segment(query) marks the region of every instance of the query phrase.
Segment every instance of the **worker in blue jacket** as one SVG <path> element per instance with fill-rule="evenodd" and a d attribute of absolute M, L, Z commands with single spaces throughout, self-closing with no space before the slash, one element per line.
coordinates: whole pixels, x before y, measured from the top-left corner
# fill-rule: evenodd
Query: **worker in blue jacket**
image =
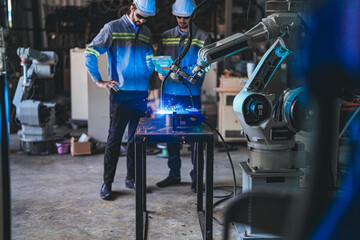
<path fill-rule="evenodd" d="M 150 16 L 154 16 L 156 8 L 155 4 L 155 0 L 134 0 L 130 7 L 130 11 L 119 19 L 110 22 L 104 25 L 100 32 L 86 49 L 84 54 L 85 64 L 92 79 L 98 86 L 109 90 L 110 112 L 110 124 L 104 158 L 104 182 L 101 188 L 100 195 L 102 199 L 107 200 L 111 198 L 111 191 L 120 152 L 121 143 L 126 126 L 128 125 L 127 158 L 127 174 L 124 185 L 128 188 L 135 188 L 134 149 L 134 136 L 140 117 L 144 116 L 147 105 L 147 101 L 149 80 L 153 70 L 152 58 L 153 54 L 151 43 L 151 32 L 147 27 L 143 25 Z M 103 53 L 107 53 L 108 63 L 108 73 L 109 81 L 103 81 L 99 72 L 97 62 L 97 58 Z"/>
<path fill-rule="evenodd" d="M 178 25 L 171 29 L 164 32 L 161 36 L 158 48 L 155 55 L 171 56 L 175 60 L 184 49 L 186 43 L 190 35 L 189 28 L 189 19 L 191 14 L 195 8 L 194 0 L 176 0 L 172 7 L 172 13 L 176 18 Z M 184 81 L 187 87 L 177 79 L 180 77 L 172 73 L 171 75 L 171 79 L 166 80 L 164 87 L 163 99 L 164 103 L 164 107 L 175 111 L 184 108 L 194 107 L 201 110 L 201 97 L 200 99 L 201 88 L 204 78 L 198 77 L 196 83 L 193 84 L 183 78 Z M 210 38 L 208 33 L 198 28 L 193 23 L 192 30 L 193 37 L 191 45 L 187 53 L 181 62 L 181 67 L 190 75 L 197 61 L 198 55 L 198 51 L 204 46 L 210 43 Z M 181 166 L 180 151 L 180 143 L 167 143 L 169 157 L 168 158 L 168 166 L 170 170 L 168 177 L 156 184 L 159 187 L 165 187 L 180 183 L 181 179 L 180 170 Z M 196 171 L 192 170 L 190 174 L 192 179 L 191 191 L 196 192 Z M 164 78 L 163 74 L 158 73 L 160 79 L 163 80 Z M 191 104 L 190 93 L 192 95 L 194 106 Z"/>

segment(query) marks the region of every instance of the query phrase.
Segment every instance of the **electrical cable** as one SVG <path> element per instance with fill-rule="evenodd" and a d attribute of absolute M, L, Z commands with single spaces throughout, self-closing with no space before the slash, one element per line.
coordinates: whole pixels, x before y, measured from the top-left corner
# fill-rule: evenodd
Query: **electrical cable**
<path fill-rule="evenodd" d="M 167 80 L 171 73 L 171 71 L 169 71 L 161 83 L 161 90 L 160 88 L 161 92 L 161 98 L 160 105 L 160 109 L 163 109 L 164 105 L 164 100 L 163 96 L 164 92 L 164 88 L 166 80 Z"/>
<path fill-rule="evenodd" d="M 190 88 L 182 78 L 179 78 L 180 82 L 186 86 L 190 94 L 191 95 L 189 95 L 192 107 L 193 108 L 195 108 L 193 98 L 193 96 Z"/>
<path fill-rule="evenodd" d="M 212 189 L 217 190 L 226 191 L 230 193 L 228 195 L 220 196 L 215 196 L 212 198 L 221 198 L 220 200 L 216 201 L 213 205 L 213 209 L 214 209 L 223 202 L 229 199 L 233 196 L 235 197 L 237 196 L 232 193 L 234 192 L 225 188 L 231 188 L 234 186 L 217 186 Z M 215 217 L 213 215 L 213 220 L 220 225 L 223 225 L 223 223 Z M 238 186 L 235 188 L 237 188 L 241 189 L 242 188 Z"/>
<path fill-rule="evenodd" d="M 203 123 L 210 127 L 210 129 L 216 132 L 221 139 L 227 153 L 228 158 L 230 163 L 233 175 L 234 189 L 234 196 L 236 196 L 236 179 L 234 167 L 233 162 L 230 155 L 227 145 L 223 137 L 217 129 L 207 122 L 205 120 Z"/>
<path fill-rule="evenodd" d="M 31 94 L 29 98 L 27 99 L 34 99 L 36 92 L 36 88 L 37 87 L 33 86 L 32 85 L 31 90 L 28 91 L 32 93 Z"/>
<path fill-rule="evenodd" d="M 273 108 L 274 115 L 274 119 L 279 122 L 282 121 L 282 110 L 283 104 L 284 92 L 282 92 Z"/>
<path fill-rule="evenodd" d="M 233 177 L 234 186 L 233 187 L 233 191 L 231 191 L 223 188 L 228 187 L 226 186 L 220 186 L 212 188 L 230 192 L 228 195 L 213 197 L 216 198 L 222 198 L 213 204 L 213 208 L 214 208 L 221 203 L 230 198 L 233 197 L 235 198 L 237 193 L 236 192 L 236 188 L 237 188 L 235 171 L 232 159 L 231 158 L 227 145 L 223 137 L 217 129 L 206 121 L 201 122 L 205 124 L 213 131 L 217 133 L 216 134 L 220 137 L 223 144 L 227 153 L 228 158 L 231 166 Z M 218 224 L 223 225 L 221 222 L 214 217 L 213 218 Z"/>

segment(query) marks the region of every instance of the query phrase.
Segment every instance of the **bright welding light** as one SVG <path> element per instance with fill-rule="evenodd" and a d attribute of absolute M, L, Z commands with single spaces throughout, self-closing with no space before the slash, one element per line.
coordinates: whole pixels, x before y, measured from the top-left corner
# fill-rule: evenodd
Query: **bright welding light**
<path fill-rule="evenodd" d="M 174 112 L 170 110 L 161 110 L 154 112 L 157 114 L 163 115 L 167 114 L 171 114 Z"/>
<path fill-rule="evenodd" d="M 163 114 L 161 115 L 168 114 L 172 114 L 174 112 L 178 112 L 184 109 L 184 107 L 182 105 L 178 104 L 174 106 L 167 106 L 162 108 L 155 112 L 155 114 Z"/>
<path fill-rule="evenodd" d="M 186 114 L 192 112 L 197 112 L 199 111 L 195 108 L 177 108 L 175 109 L 164 109 L 156 111 L 155 114 L 164 115 L 169 114 L 173 114 L 173 112 L 176 112 L 178 114 Z"/>

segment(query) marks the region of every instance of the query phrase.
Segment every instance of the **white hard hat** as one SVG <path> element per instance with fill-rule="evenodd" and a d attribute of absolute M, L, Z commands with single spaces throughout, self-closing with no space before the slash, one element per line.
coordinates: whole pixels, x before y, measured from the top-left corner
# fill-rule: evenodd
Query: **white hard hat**
<path fill-rule="evenodd" d="M 193 0 L 176 0 L 172 7 L 172 13 L 174 16 L 185 17 L 189 17 L 192 13 L 194 10 L 196 6 Z"/>
<path fill-rule="evenodd" d="M 150 16 L 155 16 L 156 11 L 155 0 L 134 0 L 133 3 L 135 4 L 139 11 L 145 15 Z"/>

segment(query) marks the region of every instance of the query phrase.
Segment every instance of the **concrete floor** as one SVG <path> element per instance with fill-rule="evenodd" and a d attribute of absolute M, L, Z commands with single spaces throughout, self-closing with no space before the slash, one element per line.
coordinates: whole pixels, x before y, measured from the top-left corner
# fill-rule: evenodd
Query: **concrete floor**
<path fill-rule="evenodd" d="M 23 154 L 20 150 L 19 141 L 16 134 L 11 134 L 10 140 L 11 184 L 12 212 L 12 239 L 46 239 L 58 240 L 70 239 L 83 240 L 96 239 L 135 239 L 135 195 L 133 190 L 125 188 L 124 181 L 126 173 L 124 156 L 120 157 L 113 189 L 116 198 L 112 201 L 104 201 L 100 199 L 99 192 L 102 184 L 103 164 L 103 153 L 89 156 L 77 156 L 52 154 L 47 156 L 31 156 Z M 161 189 L 156 187 L 155 183 L 168 175 L 168 169 L 166 159 L 153 155 L 147 157 L 148 171 L 147 175 L 148 191 L 147 198 L 149 214 L 149 220 L 148 239 L 202 239 L 196 211 L 196 195 L 191 192 L 189 173 L 192 167 L 190 160 L 190 152 L 184 151 L 182 158 L 182 184 L 175 186 Z M 232 185 L 232 172 L 225 152 L 220 152 L 215 147 L 214 186 Z M 236 171 L 237 185 L 241 186 L 241 172 L 238 162 L 247 160 L 247 153 L 245 145 L 239 145 L 237 150 L 231 152 Z M 214 221 L 214 239 L 222 239 L 222 226 Z M 214 209 L 214 216 L 221 221 L 224 208 L 225 203 Z M 231 233 L 232 239 L 239 239 L 233 228 Z M 213 195 L 223 195 L 225 192 L 215 190 Z"/>

